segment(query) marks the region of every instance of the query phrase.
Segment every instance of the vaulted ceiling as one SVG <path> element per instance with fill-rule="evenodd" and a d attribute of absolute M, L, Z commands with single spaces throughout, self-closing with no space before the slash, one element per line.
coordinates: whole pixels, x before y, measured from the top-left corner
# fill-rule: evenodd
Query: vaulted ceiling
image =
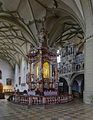
<path fill-rule="evenodd" d="M 21 57 L 24 56 L 26 59 L 26 55 L 29 50 L 30 46 L 33 48 L 33 47 L 38 48 L 40 40 L 38 39 L 38 35 L 42 27 L 44 27 L 47 33 L 48 39 L 48 43 L 49 47 L 55 48 L 62 47 L 66 41 L 70 41 L 74 39 L 74 40 L 78 45 L 82 45 L 82 43 L 84 43 L 83 37 L 84 38 L 83 30 L 85 26 L 84 27 L 84 22 L 85 22 L 83 10 L 82 5 L 80 0 L 0 0 L 0 58 L 6 60 L 7 60 L 13 67 L 15 63 L 19 63 Z"/>

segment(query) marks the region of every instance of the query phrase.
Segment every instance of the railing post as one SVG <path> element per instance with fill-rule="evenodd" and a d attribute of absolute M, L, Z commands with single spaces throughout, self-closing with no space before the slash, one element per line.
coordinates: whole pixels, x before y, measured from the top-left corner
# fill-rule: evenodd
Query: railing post
<path fill-rule="evenodd" d="M 46 97 L 44 96 L 42 96 L 42 100 L 44 108 L 46 107 Z"/>
<path fill-rule="evenodd" d="M 31 105 L 31 97 L 29 95 L 29 105 Z"/>
<path fill-rule="evenodd" d="M 43 105 L 47 104 L 46 103 L 46 98 L 47 97 L 43 96 Z"/>

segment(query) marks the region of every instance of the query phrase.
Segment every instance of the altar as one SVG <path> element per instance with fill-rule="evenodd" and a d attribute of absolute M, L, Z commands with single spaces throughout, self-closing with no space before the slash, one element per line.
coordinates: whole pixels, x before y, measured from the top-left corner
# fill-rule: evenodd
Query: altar
<path fill-rule="evenodd" d="M 48 47 L 48 41 L 46 40 L 48 40 L 46 32 L 44 28 L 42 28 L 39 34 L 40 43 L 38 48 L 37 49 L 35 48 L 30 47 L 30 49 L 27 55 L 28 60 L 30 67 L 30 69 L 27 75 L 27 79 L 26 83 L 28 84 L 28 88 L 31 90 L 40 91 L 40 94 L 41 92 L 43 96 L 45 92 L 46 90 L 48 94 L 48 90 L 50 92 L 54 91 L 56 92 L 53 92 L 57 94 L 58 88 L 58 78 L 57 61 L 57 52 L 56 50 L 52 50 L 52 49 Z M 51 93 L 50 95 L 52 95 Z"/>

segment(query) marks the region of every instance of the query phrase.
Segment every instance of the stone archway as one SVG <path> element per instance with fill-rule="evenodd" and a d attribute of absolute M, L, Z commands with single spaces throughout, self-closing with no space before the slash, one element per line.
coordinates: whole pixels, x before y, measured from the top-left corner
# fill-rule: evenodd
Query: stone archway
<path fill-rule="evenodd" d="M 74 80 L 71 86 L 73 96 L 75 97 L 79 97 L 79 85 L 77 81 L 75 80 Z"/>
<path fill-rule="evenodd" d="M 61 94 L 68 93 L 69 89 L 68 83 L 67 82 L 65 78 L 60 77 L 59 80 L 58 88 L 59 94 Z"/>
<path fill-rule="evenodd" d="M 4 84 L 0 83 L 0 93 L 4 92 L 3 91 L 3 85 Z"/>
<path fill-rule="evenodd" d="M 71 84 L 71 86 L 72 92 L 74 96 L 79 98 L 83 98 L 84 84 L 84 74 L 77 74 L 79 75 L 75 75 L 75 77 L 73 77 Z"/>

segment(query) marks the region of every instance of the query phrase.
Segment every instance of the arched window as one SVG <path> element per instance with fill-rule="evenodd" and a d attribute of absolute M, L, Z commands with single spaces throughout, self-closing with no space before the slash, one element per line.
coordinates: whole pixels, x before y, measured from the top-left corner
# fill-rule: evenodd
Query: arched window
<path fill-rule="evenodd" d="M 81 67 L 79 63 L 77 66 L 76 64 L 76 69 L 77 71 L 80 70 L 80 66 Z"/>
<path fill-rule="evenodd" d="M 2 71 L 0 69 L 0 79 L 2 79 Z"/>
<path fill-rule="evenodd" d="M 66 67 L 63 68 L 63 73 L 66 73 L 67 71 Z"/>
<path fill-rule="evenodd" d="M 6 85 L 12 85 L 12 79 L 10 78 L 6 78 Z"/>
<path fill-rule="evenodd" d="M 21 85 L 21 77 L 19 77 L 19 85 Z"/>

